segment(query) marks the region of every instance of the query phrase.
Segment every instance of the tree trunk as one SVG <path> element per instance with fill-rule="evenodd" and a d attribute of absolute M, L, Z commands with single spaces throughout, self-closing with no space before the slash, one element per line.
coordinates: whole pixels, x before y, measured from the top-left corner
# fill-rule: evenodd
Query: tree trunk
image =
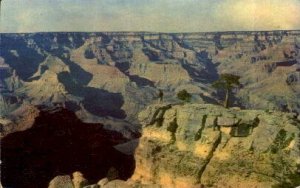
<path fill-rule="evenodd" d="M 226 93 L 224 104 L 224 107 L 227 108 L 229 107 L 229 88 L 228 90 L 227 88 Z"/>

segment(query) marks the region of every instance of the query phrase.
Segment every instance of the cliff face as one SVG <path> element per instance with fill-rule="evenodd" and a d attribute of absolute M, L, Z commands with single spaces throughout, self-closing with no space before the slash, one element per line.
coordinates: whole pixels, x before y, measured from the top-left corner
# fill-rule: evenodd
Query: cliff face
<path fill-rule="evenodd" d="M 143 132 L 135 153 L 136 167 L 132 180 L 138 181 L 144 184 L 159 184 L 165 187 L 196 187 L 201 185 L 216 187 L 270 187 L 277 184 L 284 186 L 299 185 L 299 176 L 300 152 L 300 130 L 300 122 L 289 114 L 278 112 L 269 112 L 257 110 L 249 110 L 225 109 L 219 106 L 195 104 L 167 106 L 157 105 L 150 106 L 138 115 L 140 120 L 144 125 Z"/>
<path fill-rule="evenodd" d="M 78 114 L 86 114 L 79 117 L 88 121 L 100 121 L 99 117 L 111 117 L 136 122 L 136 116 L 139 111 L 156 100 L 158 88 L 163 90 L 165 94 L 165 100 L 170 101 L 174 100 L 175 93 L 182 89 L 188 90 L 196 101 L 207 102 L 222 98 L 222 94 L 216 95 L 215 91 L 210 87 L 212 82 L 217 79 L 220 73 L 231 73 L 240 75 L 243 88 L 236 92 L 236 104 L 251 108 L 263 108 L 295 111 L 299 111 L 299 74 L 299 31 L 272 31 L 270 32 L 236 32 L 214 33 L 180 33 L 174 34 L 152 33 L 55 33 L 1 34 L 1 55 L 0 59 L 1 87 L 9 91 L 10 97 L 19 98 L 2 114 L 7 114 L 23 103 L 50 105 L 54 103 L 60 103 Z M 0 102 L 2 109 L 7 103 L 7 96 L 4 102 Z M 207 96 L 201 99 L 202 95 Z"/>

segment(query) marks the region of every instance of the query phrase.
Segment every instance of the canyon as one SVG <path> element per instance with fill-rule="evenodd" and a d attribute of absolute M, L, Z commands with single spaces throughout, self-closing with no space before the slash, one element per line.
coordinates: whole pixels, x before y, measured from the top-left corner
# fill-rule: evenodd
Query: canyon
<path fill-rule="evenodd" d="M 300 125 L 300 31 L 240 31 L 235 32 L 179 33 L 123 32 L 93 32 L 1 33 L 0 74 L 0 119 L 1 141 L 1 183 L 7 187 L 66 187 L 148 187 L 247 187 L 296 186 L 299 175 L 300 155 L 299 129 Z M 212 83 L 225 73 L 240 76 L 240 86 L 232 91 L 229 110 L 221 106 L 225 93 L 212 87 Z M 191 101 L 181 102 L 176 95 L 182 89 L 191 94 Z M 112 178 L 108 177 L 112 170 L 118 175 Z M 159 91 L 163 91 L 163 101 L 159 100 Z M 77 186 L 76 177 L 84 184 Z M 286 170 L 281 173 L 282 166 Z"/>

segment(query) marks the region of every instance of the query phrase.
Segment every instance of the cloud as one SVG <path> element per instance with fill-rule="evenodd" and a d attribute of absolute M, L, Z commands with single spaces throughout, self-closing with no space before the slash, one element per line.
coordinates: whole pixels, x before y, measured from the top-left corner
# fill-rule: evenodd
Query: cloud
<path fill-rule="evenodd" d="M 279 0 L 225 0 L 218 4 L 215 10 L 214 14 L 221 24 L 219 26 L 227 30 L 237 29 L 242 30 L 265 30 L 288 29 L 300 29 L 300 0 L 287 0 L 283 1 Z"/>
<path fill-rule="evenodd" d="M 287 0 L 283 1 L 279 0 L 3 0 L 1 7 L 1 23 L 0 32 L 27 32 L 50 31 L 148 31 L 171 32 L 187 32 L 210 31 L 243 30 L 263 30 L 286 29 L 300 29 L 300 0 Z"/>

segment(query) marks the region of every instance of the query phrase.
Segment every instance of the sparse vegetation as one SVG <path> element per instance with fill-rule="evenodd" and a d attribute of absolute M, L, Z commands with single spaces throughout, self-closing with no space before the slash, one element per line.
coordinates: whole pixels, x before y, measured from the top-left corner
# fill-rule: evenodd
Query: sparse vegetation
<path fill-rule="evenodd" d="M 170 122 L 169 126 L 167 128 L 168 131 L 171 132 L 171 136 L 172 138 L 171 143 L 174 143 L 176 141 L 176 137 L 175 134 L 178 127 L 177 120 L 175 117 L 174 121 Z"/>
<path fill-rule="evenodd" d="M 204 129 L 207 118 L 207 115 L 204 115 L 202 119 L 201 127 L 196 134 L 194 138 L 195 141 L 197 141 L 201 138 L 203 129 Z"/>
<path fill-rule="evenodd" d="M 270 149 L 270 151 L 274 154 L 278 152 L 278 151 L 283 149 L 286 148 L 295 137 L 295 134 L 294 133 L 292 134 L 288 137 L 287 136 L 287 131 L 283 129 L 281 129 L 276 136 L 275 140 L 274 140 L 273 144 Z"/>
<path fill-rule="evenodd" d="M 240 85 L 239 78 L 240 80 L 240 76 L 235 75 L 231 74 L 221 74 L 220 78 L 212 84 L 212 86 L 218 89 L 222 89 L 225 90 L 226 93 L 224 103 L 224 107 L 227 108 L 229 107 L 229 101 L 230 93 L 231 93 L 233 88 L 238 87 Z"/>
<path fill-rule="evenodd" d="M 189 93 L 184 89 L 184 90 L 179 91 L 177 94 L 177 98 L 183 101 L 188 102 L 189 102 L 191 98 L 191 94 Z"/>
<path fill-rule="evenodd" d="M 272 164 L 274 169 L 279 173 L 275 175 L 275 177 L 279 182 L 278 184 L 271 186 L 274 188 L 284 187 L 287 188 L 292 188 L 298 186 L 300 183 L 300 174 L 297 172 L 299 168 L 299 164 L 296 168 L 292 166 L 289 160 L 288 159 L 289 152 L 284 150 L 290 143 L 295 137 L 294 133 L 289 136 L 287 135 L 287 131 L 283 129 L 281 129 L 276 136 L 272 146 L 271 145 L 270 152 L 277 155 L 272 155 L 273 164 L 272 162 Z"/>
<path fill-rule="evenodd" d="M 160 117 L 156 119 L 156 127 L 161 127 L 163 124 L 164 118 L 162 117 Z"/>
<path fill-rule="evenodd" d="M 109 181 L 117 179 L 119 177 L 119 173 L 117 169 L 115 167 L 111 167 L 111 169 L 110 167 L 107 173 L 107 177 Z"/>
<path fill-rule="evenodd" d="M 93 49 L 88 48 L 90 49 L 86 49 L 84 53 L 85 58 L 90 59 L 96 58 L 95 57 L 95 56 L 92 50 Z"/>
<path fill-rule="evenodd" d="M 279 183 L 272 186 L 272 188 L 282 188 L 280 187 L 289 188 L 293 188 L 300 185 L 300 178 L 299 167 L 300 169 L 299 163 L 296 167 L 291 165 L 290 161 L 288 157 L 289 154 L 285 151 L 282 150 L 278 151 L 277 155 L 273 155 L 272 158 L 273 163 L 272 164 L 273 167 L 276 171 L 277 172 L 274 177 L 278 180 Z"/>
<path fill-rule="evenodd" d="M 159 91 L 159 96 L 158 94 L 160 102 L 164 101 L 163 100 L 164 93 L 163 92 L 160 88 Z"/>
<path fill-rule="evenodd" d="M 286 179 L 283 181 L 277 184 L 272 186 L 272 188 L 293 188 L 300 185 L 300 175 L 296 173 L 288 175 L 287 179 Z"/>
<path fill-rule="evenodd" d="M 176 119 L 175 117 L 174 121 L 170 122 L 169 127 L 168 125 L 167 130 L 171 132 L 171 133 L 175 133 L 177 129 L 178 125 L 177 124 Z"/>

